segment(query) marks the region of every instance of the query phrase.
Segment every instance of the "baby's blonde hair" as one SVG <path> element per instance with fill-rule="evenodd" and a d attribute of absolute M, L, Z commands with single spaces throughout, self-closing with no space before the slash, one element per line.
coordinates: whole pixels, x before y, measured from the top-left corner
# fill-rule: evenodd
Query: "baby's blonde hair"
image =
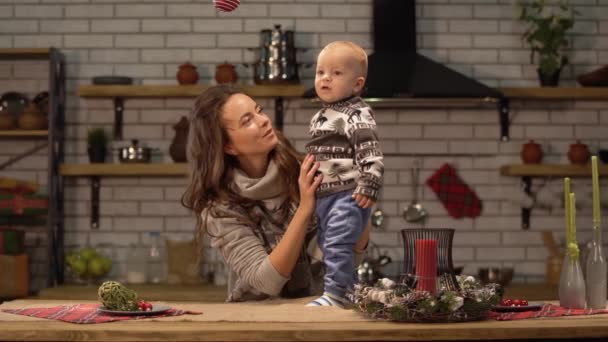
<path fill-rule="evenodd" d="M 339 48 L 346 48 L 351 50 L 352 56 L 359 65 L 360 67 L 361 75 L 366 78 L 367 77 L 368 61 L 367 52 L 366 54 L 365 50 L 358 45 L 350 41 L 335 41 L 326 45 L 321 51 L 322 52 L 328 50 Z"/>

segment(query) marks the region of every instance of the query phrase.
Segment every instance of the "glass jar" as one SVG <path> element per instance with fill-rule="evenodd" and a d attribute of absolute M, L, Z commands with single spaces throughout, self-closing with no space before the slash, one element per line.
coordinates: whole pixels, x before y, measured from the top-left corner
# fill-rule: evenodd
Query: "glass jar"
<path fill-rule="evenodd" d="M 127 283 L 132 284 L 141 284 L 146 282 L 146 251 L 144 247 L 140 243 L 139 245 L 131 244 L 127 258 L 126 267 L 126 279 Z"/>
<path fill-rule="evenodd" d="M 164 250 L 161 246 L 161 241 L 160 232 L 155 231 L 153 232 L 149 232 L 150 244 L 147 255 L 147 279 L 149 283 L 160 283 L 165 281 L 165 255 Z"/>

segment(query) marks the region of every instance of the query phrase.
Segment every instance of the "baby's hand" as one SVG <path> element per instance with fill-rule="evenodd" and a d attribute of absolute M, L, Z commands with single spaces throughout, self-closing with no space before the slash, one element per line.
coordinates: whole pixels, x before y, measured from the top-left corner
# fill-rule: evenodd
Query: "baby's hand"
<path fill-rule="evenodd" d="M 361 208 L 368 208 L 372 207 L 375 203 L 376 201 L 373 199 L 367 196 L 360 194 L 353 194 L 352 197 L 357 203 Z"/>

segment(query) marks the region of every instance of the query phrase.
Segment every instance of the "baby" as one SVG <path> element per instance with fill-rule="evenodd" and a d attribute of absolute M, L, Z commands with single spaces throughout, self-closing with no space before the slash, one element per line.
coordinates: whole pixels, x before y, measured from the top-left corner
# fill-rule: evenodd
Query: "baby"
<path fill-rule="evenodd" d="M 324 107 L 312 117 L 310 125 L 310 132 L 312 139 L 306 146 L 307 152 L 315 156 L 316 161 L 320 162 L 319 172 L 323 173 L 323 181 L 317 189 L 316 214 L 319 218 L 318 243 L 322 250 L 326 270 L 324 278 L 324 292 L 322 296 L 307 304 L 307 306 L 335 306 L 343 308 L 348 302 L 347 293 L 352 290 L 355 280 L 354 246 L 363 232 L 370 215 L 371 208 L 376 202 L 381 185 L 384 167 L 372 109 L 359 96 L 364 86 L 367 74 L 367 56 L 364 50 L 353 42 L 337 41 L 326 45 L 318 55 L 315 80 L 315 90 Z"/>

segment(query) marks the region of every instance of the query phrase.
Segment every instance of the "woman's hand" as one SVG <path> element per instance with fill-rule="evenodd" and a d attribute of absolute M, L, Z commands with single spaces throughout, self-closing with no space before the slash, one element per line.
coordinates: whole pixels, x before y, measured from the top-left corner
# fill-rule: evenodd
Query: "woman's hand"
<path fill-rule="evenodd" d="M 315 201 L 315 192 L 322 180 L 323 176 L 321 174 L 315 175 L 320 165 L 320 162 L 315 162 L 315 158 L 311 155 L 307 155 L 301 165 L 298 181 L 300 193 L 300 208 L 312 213 L 314 211 Z"/>

